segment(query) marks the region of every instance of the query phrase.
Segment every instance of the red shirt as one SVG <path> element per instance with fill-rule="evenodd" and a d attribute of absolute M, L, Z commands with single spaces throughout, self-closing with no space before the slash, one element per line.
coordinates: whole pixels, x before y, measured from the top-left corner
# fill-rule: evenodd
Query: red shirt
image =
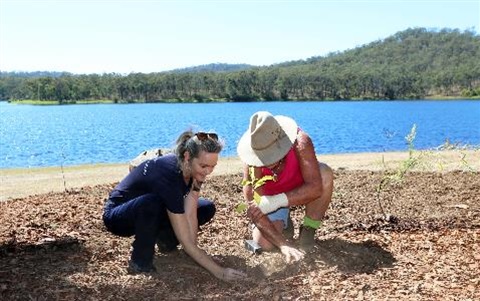
<path fill-rule="evenodd" d="M 293 146 L 284 158 L 284 168 L 281 173 L 276 175 L 276 181 L 268 181 L 262 186 L 264 195 L 273 195 L 287 192 L 293 189 L 302 185 L 304 181 L 296 154 Z M 269 169 L 265 167 L 261 168 L 262 177 L 266 175 L 274 175 L 274 173 Z"/>

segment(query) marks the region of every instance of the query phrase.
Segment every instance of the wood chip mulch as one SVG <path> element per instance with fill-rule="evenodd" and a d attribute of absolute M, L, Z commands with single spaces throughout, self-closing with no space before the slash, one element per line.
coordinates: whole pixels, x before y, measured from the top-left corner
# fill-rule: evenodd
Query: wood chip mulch
<path fill-rule="evenodd" d="M 199 245 L 223 265 L 247 271 L 249 279 L 233 283 L 222 282 L 201 268 L 180 249 L 170 254 L 156 254 L 155 261 L 158 274 L 129 275 L 126 270 L 132 239 L 113 236 L 105 230 L 101 217 L 104 199 L 115 183 L 5 201 L 0 203 L 0 300 L 296 300 L 480 300 L 480 173 L 468 172 L 435 173 L 419 172 L 407 174 L 403 182 L 388 186 L 378 193 L 376 189 L 383 177 L 382 172 L 336 170 L 334 196 L 323 227 L 316 233 L 316 247 L 302 262 L 286 265 L 280 252 L 252 255 L 243 246 L 243 240 L 249 238 L 249 223 L 244 214 L 237 213 L 234 208 L 242 198 L 239 175 L 219 176 L 208 179 L 202 194 L 216 202 L 217 212 L 213 221 L 203 227 L 199 235 Z M 297 237 L 299 224 L 303 216 L 303 208 L 297 207 L 292 211 Z"/>

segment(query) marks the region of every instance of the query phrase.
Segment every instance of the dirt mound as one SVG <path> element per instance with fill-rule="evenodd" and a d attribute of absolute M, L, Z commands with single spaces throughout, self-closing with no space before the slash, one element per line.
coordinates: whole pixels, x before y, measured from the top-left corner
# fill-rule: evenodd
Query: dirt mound
<path fill-rule="evenodd" d="M 334 197 L 323 228 L 317 232 L 317 247 L 300 263 L 285 265 L 280 253 L 267 253 L 252 255 L 243 248 L 243 240 L 249 237 L 248 221 L 244 215 L 236 212 L 235 207 L 241 199 L 240 175 L 215 176 L 209 179 L 201 193 L 217 202 L 217 214 L 212 222 L 204 226 L 199 237 L 199 244 L 221 264 L 247 271 L 249 279 L 235 283 L 223 283 L 195 264 L 181 249 L 171 254 L 157 254 L 155 260 L 159 273 L 155 275 L 128 275 L 126 269 L 132 238 L 115 237 L 106 231 L 101 220 L 103 201 L 114 184 L 85 187 L 61 193 L 49 193 L 0 202 L 0 300 L 188 300 L 192 299 L 215 300 L 280 300 L 385 299 L 472 300 L 480 298 L 480 193 L 480 174 L 463 172 L 435 173 L 408 173 L 403 182 L 387 186 L 378 193 L 377 188 L 383 177 L 381 172 L 336 170 Z M 293 208 L 293 217 L 297 230 L 303 215 L 303 208 Z"/>

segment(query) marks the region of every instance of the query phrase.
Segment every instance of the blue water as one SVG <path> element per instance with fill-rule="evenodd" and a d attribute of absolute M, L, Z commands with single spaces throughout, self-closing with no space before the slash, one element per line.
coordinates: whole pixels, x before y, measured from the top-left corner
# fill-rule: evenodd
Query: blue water
<path fill-rule="evenodd" d="M 417 127 L 417 135 L 414 141 L 415 149 L 429 149 L 444 144 L 447 139 L 452 143 L 480 146 L 480 101 L 363 101 L 359 102 L 294 102 L 190 104 L 157 104 L 40 106 L 16 105 L 0 102 L 0 168 L 36 167 L 98 163 L 122 163 L 127 162 L 145 149 L 173 146 L 177 136 L 189 127 L 199 130 L 218 132 L 225 142 L 225 148 L 221 156 L 236 156 L 236 143 L 248 126 L 250 116 L 256 111 L 263 110 L 292 117 L 312 136 L 317 153 L 344 153 L 398 151 L 407 150 L 405 138 L 415 123 Z"/>

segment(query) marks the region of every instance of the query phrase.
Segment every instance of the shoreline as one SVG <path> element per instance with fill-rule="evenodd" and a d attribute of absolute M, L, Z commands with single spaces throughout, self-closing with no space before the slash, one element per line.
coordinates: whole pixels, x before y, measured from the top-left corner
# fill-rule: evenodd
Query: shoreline
<path fill-rule="evenodd" d="M 56 100 L 23 99 L 25 100 L 0 100 L 0 101 L 4 101 L 10 104 L 19 105 L 80 105 L 111 104 L 130 104 L 126 102 L 116 102 L 113 100 L 80 100 L 61 103 Z M 467 96 L 457 95 L 453 96 L 441 95 L 428 95 L 423 98 L 407 99 L 396 99 L 402 101 L 442 101 L 471 100 L 476 101 L 480 100 L 480 96 Z M 349 99 L 344 99 L 340 100 L 326 99 L 314 100 L 318 102 L 339 101 L 389 101 L 386 99 L 372 99 L 353 98 Z M 149 102 L 147 103 L 200 103 L 195 99 L 184 99 L 181 102 L 174 99 L 170 99 L 166 100 Z M 209 99 L 209 101 L 201 103 L 225 103 L 232 102 L 225 99 Z M 146 102 L 139 101 L 134 104 L 145 104 Z M 295 101 L 312 101 L 310 100 L 292 100 Z M 277 102 L 282 100 L 273 100 Z M 256 102 L 262 101 L 261 99 Z"/>
<path fill-rule="evenodd" d="M 128 162 L 121 164 L 97 164 L 70 166 L 63 167 L 63 173 L 61 167 L 24 168 L 0 169 L 0 201 L 24 197 L 31 195 L 52 192 L 59 192 L 69 189 L 106 184 L 116 183 L 128 174 Z M 387 169 L 398 169 L 402 162 L 409 158 L 409 152 L 358 153 L 316 155 L 319 161 L 326 163 L 335 170 L 362 170 L 379 171 Z M 418 165 L 412 170 L 419 171 L 449 172 L 454 170 L 473 171 L 480 172 L 480 150 L 459 150 L 425 151 L 414 151 L 413 156 L 418 159 Z M 211 176 L 241 173 L 242 169 L 242 164 L 238 157 L 221 157 L 216 168 Z"/>

